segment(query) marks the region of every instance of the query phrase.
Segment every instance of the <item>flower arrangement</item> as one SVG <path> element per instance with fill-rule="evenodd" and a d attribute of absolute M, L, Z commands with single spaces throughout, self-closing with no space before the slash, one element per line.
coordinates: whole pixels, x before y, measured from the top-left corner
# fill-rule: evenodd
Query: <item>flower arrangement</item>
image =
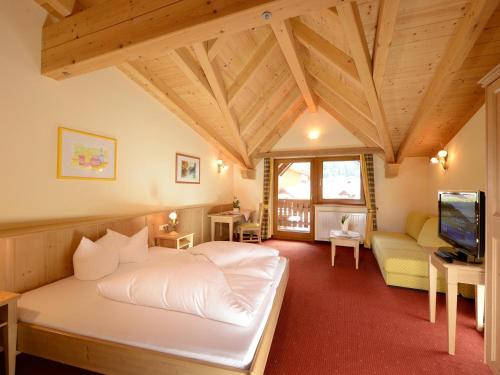
<path fill-rule="evenodd" d="M 341 218 L 341 224 L 344 224 L 349 220 L 350 216 L 349 214 L 344 214 Z"/>

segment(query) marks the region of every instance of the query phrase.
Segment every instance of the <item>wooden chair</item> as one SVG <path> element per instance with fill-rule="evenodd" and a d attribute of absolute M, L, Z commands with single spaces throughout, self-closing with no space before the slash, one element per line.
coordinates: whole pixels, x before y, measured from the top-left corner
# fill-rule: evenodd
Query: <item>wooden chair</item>
<path fill-rule="evenodd" d="M 254 221 L 252 222 L 241 224 L 239 227 L 239 234 L 240 242 L 256 242 L 261 243 L 261 229 L 263 217 L 264 212 L 262 203 L 260 203 L 257 215 L 254 216 Z"/>

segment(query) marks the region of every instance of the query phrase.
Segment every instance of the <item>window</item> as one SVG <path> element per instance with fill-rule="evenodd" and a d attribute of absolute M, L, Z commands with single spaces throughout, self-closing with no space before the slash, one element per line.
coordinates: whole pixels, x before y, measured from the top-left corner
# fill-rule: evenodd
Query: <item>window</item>
<path fill-rule="evenodd" d="M 359 157 L 346 157 L 342 158 L 336 158 L 320 159 L 320 201 L 331 203 L 354 204 L 365 204 L 362 182 L 361 171 L 361 163 Z"/>

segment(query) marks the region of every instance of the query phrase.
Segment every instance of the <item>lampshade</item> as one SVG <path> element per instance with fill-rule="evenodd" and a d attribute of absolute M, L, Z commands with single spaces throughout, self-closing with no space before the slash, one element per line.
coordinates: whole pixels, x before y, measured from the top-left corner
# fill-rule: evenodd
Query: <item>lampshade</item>
<path fill-rule="evenodd" d="M 177 213 L 174 211 L 169 214 L 169 219 L 173 221 L 175 221 L 177 218 Z"/>
<path fill-rule="evenodd" d="M 432 164 L 437 164 L 439 161 L 437 157 L 432 157 L 430 160 Z"/>

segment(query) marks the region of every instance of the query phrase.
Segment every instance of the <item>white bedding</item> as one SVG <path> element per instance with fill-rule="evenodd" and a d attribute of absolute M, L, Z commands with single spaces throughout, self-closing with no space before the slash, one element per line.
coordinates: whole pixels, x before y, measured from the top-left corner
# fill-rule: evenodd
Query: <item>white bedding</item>
<path fill-rule="evenodd" d="M 270 288 L 252 323 L 247 327 L 243 327 L 202 318 L 194 315 L 112 301 L 101 296 L 96 291 L 97 281 L 82 281 L 70 277 L 24 294 L 19 301 L 19 321 L 35 324 L 68 332 L 130 345 L 243 369 L 248 367 L 252 360 L 271 309 L 275 294 L 287 262 L 285 258 L 279 258 L 279 263 Z M 176 255 L 183 250 L 152 248 L 150 254 L 151 258 Z M 126 273 L 136 268 L 138 264 L 122 264 L 116 273 Z M 242 275 L 234 275 L 235 278 L 246 277 Z"/>
<path fill-rule="evenodd" d="M 246 327 L 250 324 L 258 310 L 272 283 L 269 278 L 248 277 L 249 269 L 247 263 L 240 267 L 236 265 L 230 268 L 231 273 L 225 274 L 225 269 L 219 267 L 203 256 L 197 256 L 187 252 L 182 252 L 177 254 L 145 261 L 140 268 L 126 273 L 113 274 L 102 279 L 97 286 L 99 293 L 103 296 L 116 301 L 188 313 L 215 320 Z M 264 270 L 257 262 L 253 262 L 255 270 Z M 274 256 L 276 260 L 273 275 L 279 258 Z"/>

